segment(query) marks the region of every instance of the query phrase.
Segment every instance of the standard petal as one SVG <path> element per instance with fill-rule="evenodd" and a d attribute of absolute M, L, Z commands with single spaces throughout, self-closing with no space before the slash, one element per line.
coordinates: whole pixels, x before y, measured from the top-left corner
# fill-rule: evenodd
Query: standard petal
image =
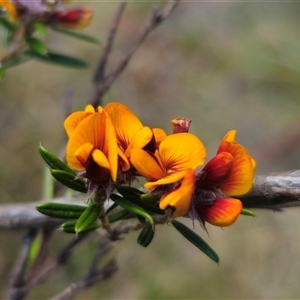
<path fill-rule="evenodd" d="M 192 169 L 188 169 L 185 173 L 180 187 L 165 195 L 161 199 L 159 205 L 160 209 L 165 210 L 169 206 L 175 208 L 173 215 L 175 217 L 179 217 L 185 215 L 189 211 L 191 204 L 192 196 L 194 191 L 195 179 L 195 174 Z"/>
<path fill-rule="evenodd" d="M 65 120 L 64 125 L 66 131 L 68 136 L 69 137 L 80 122 L 88 116 L 92 114 L 94 112 L 88 111 L 79 111 L 73 113 Z"/>
<path fill-rule="evenodd" d="M 226 195 L 237 196 L 245 194 L 250 190 L 253 184 L 254 176 L 254 172 L 252 159 L 244 147 L 239 144 L 235 142 L 231 142 L 223 141 L 219 147 L 219 151 L 223 152 L 227 152 L 231 154 L 233 158 L 232 170 L 230 176 L 220 184 L 219 189 Z"/>
<path fill-rule="evenodd" d="M 149 153 L 139 148 L 133 148 L 131 152 L 131 163 L 137 171 L 139 174 L 143 176 L 149 180 L 156 180 L 161 178 L 165 176 L 165 174 L 154 155 L 152 155 Z"/>
<path fill-rule="evenodd" d="M 204 163 L 204 159 L 206 155 L 206 151 L 202 142 L 198 138 L 198 137 L 190 133 L 178 133 L 167 136 L 160 144 L 159 149 L 159 154 L 164 167 L 169 171 L 180 172 L 184 171 L 190 168 L 194 170 L 200 166 Z"/>
<path fill-rule="evenodd" d="M 206 176 L 202 182 L 201 185 L 206 188 L 210 188 L 214 187 L 218 188 L 223 181 L 227 179 L 230 174 L 232 170 L 233 160 L 233 156 L 228 152 L 221 152 L 214 157 L 207 163 L 203 169 L 203 170 L 206 174 Z"/>
<path fill-rule="evenodd" d="M 80 170 L 86 167 L 87 162 L 92 151 L 93 151 L 94 147 L 91 143 L 85 143 L 76 150 L 74 154 L 76 159 L 77 160 L 72 161 L 68 161 L 69 165 L 75 169 Z M 79 167 L 80 166 L 82 167 Z"/>
<path fill-rule="evenodd" d="M 231 198 L 224 198 L 222 199 L 217 199 L 212 205 L 202 206 L 198 207 L 196 210 L 200 218 L 209 223 L 215 226 L 224 227 L 232 225 L 236 220 L 240 213 L 242 209 L 242 203 L 240 200 Z"/>
<path fill-rule="evenodd" d="M 114 102 L 110 102 L 105 108 L 105 110 L 109 115 L 115 128 L 117 138 L 119 145 L 124 152 L 126 150 L 133 137 L 138 130 L 144 126 L 142 124 L 136 115 L 128 108 L 124 105 L 120 103 Z"/>

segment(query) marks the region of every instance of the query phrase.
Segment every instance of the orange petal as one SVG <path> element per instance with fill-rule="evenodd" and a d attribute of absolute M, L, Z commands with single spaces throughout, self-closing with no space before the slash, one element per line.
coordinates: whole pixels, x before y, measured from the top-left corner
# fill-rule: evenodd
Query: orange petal
<path fill-rule="evenodd" d="M 242 209 L 242 203 L 240 200 L 231 198 L 224 198 L 220 199 L 216 199 L 212 205 L 202 206 L 196 209 L 198 214 L 200 218 L 209 223 L 215 226 L 224 227 L 232 225 L 236 220 L 240 213 Z"/>
<path fill-rule="evenodd" d="M 156 146 L 158 149 L 159 144 L 165 139 L 167 135 L 164 130 L 163 130 L 159 128 L 152 128 L 153 133 L 156 141 Z"/>
<path fill-rule="evenodd" d="M 116 181 L 117 177 L 118 165 L 118 148 L 115 129 L 111 120 L 109 116 L 106 111 L 102 110 L 101 114 L 105 120 L 105 130 L 104 137 L 101 138 L 106 140 L 103 146 L 103 152 L 106 156 L 109 162 L 111 175 L 113 181 Z M 98 134 L 101 135 L 100 131 Z M 100 149 L 102 148 L 97 148 Z"/>
<path fill-rule="evenodd" d="M 90 143 L 86 143 L 81 146 L 75 151 L 75 156 L 76 160 L 72 161 L 69 160 L 68 163 L 71 167 L 77 170 L 81 170 L 85 168 L 87 162 L 90 155 L 94 148 L 94 146 Z"/>
<path fill-rule="evenodd" d="M 98 149 L 95 149 L 92 153 L 92 157 L 95 163 L 100 167 L 102 167 L 106 169 L 110 170 L 110 165 L 108 160 L 104 153 Z"/>
<path fill-rule="evenodd" d="M 141 149 L 145 147 L 151 140 L 153 136 L 153 132 L 152 131 L 149 127 L 145 126 L 136 131 L 131 140 L 128 147 L 125 152 L 126 157 L 130 158 L 131 149 L 135 148 L 139 148 Z M 154 146 L 155 148 L 155 143 Z"/>
<path fill-rule="evenodd" d="M 94 112 L 88 111 L 80 111 L 72 113 L 66 120 L 65 119 L 64 126 L 68 136 L 70 137 L 70 136 L 79 123 L 88 116 L 92 114 Z"/>
<path fill-rule="evenodd" d="M 115 128 L 117 138 L 119 146 L 125 151 L 130 143 L 133 137 L 139 129 L 143 127 L 142 123 L 140 121 L 136 115 L 128 108 L 124 105 L 120 103 L 114 102 L 110 102 L 105 108 L 105 110 L 109 115 Z"/>
<path fill-rule="evenodd" d="M 132 164 L 139 174 L 143 176 L 149 180 L 156 180 L 161 178 L 165 176 L 165 174 L 154 155 L 151 154 L 139 148 L 133 148 L 131 152 L 131 158 L 130 160 Z"/>
<path fill-rule="evenodd" d="M 206 173 L 206 176 L 202 183 L 202 184 L 205 188 L 218 187 L 230 174 L 232 170 L 233 162 L 233 156 L 228 152 L 222 152 L 218 154 L 207 163 L 203 169 Z"/>
<path fill-rule="evenodd" d="M 230 175 L 219 187 L 222 192 L 227 195 L 236 196 L 246 194 L 251 188 L 253 184 L 254 176 L 253 164 L 252 159 L 244 147 L 239 144 L 235 142 L 231 142 L 223 141 L 220 146 L 218 152 L 227 152 L 231 154 L 233 158 L 232 170 Z"/>
<path fill-rule="evenodd" d="M 206 155 L 206 151 L 202 142 L 198 138 L 198 137 L 190 133 L 178 133 L 167 136 L 160 144 L 159 149 L 159 155 L 164 166 L 168 172 L 182 172 L 190 168 L 194 170 L 200 166 L 204 163 L 204 159 Z"/>
<path fill-rule="evenodd" d="M 130 164 L 127 158 L 120 148 L 118 148 L 119 162 L 121 166 L 121 170 L 124 172 L 128 171 L 130 168 Z"/>
<path fill-rule="evenodd" d="M 159 205 L 160 209 L 165 210 L 169 206 L 174 207 L 175 209 L 173 216 L 176 217 L 184 216 L 189 211 L 191 204 L 192 196 L 194 191 L 195 179 L 195 174 L 192 169 L 188 169 L 185 173 L 180 187 L 165 195 L 161 199 Z"/>

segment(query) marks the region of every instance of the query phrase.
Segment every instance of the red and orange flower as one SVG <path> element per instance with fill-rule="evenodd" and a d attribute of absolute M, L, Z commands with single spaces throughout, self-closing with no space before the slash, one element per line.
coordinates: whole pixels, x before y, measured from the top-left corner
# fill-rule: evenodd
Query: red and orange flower
<path fill-rule="evenodd" d="M 242 209 L 242 205 L 241 201 L 232 197 L 240 196 L 246 194 L 251 188 L 253 183 L 254 177 L 255 162 L 244 147 L 235 141 L 236 130 L 231 130 L 226 134 L 219 147 L 217 153 L 206 165 L 201 171 L 197 172 L 192 206 L 189 214 L 191 218 L 198 218 L 203 225 L 207 222 L 213 225 L 223 227 L 229 226 L 235 222 Z"/>

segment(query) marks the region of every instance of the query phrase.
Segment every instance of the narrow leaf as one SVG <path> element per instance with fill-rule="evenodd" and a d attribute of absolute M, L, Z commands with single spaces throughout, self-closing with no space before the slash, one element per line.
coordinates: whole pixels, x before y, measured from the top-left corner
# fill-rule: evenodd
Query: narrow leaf
<path fill-rule="evenodd" d="M 53 27 L 52 29 L 60 33 L 62 33 L 70 36 L 81 40 L 87 42 L 99 45 L 102 43 L 99 40 L 91 36 L 85 34 L 79 33 L 75 31 L 69 30 L 59 27 Z"/>
<path fill-rule="evenodd" d="M 65 67 L 82 68 L 83 68 L 87 67 L 87 63 L 80 59 L 70 56 L 48 51 L 47 55 L 40 55 L 36 53 L 29 50 L 30 51 L 26 51 L 26 54 L 30 56 L 30 57 L 44 62 Z"/>
<path fill-rule="evenodd" d="M 76 233 L 75 228 L 75 227 L 77 220 L 73 221 L 68 221 L 62 224 L 61 227 L 62 230 L 67 233 Z M 100 224 L 97 222 L 96 222 L 92 224 L 85 229 L 84 232 L 89 232 L 94 230 L 100 227 Z"/>
<path fill-rule="evenodd" d="M 7 60 L 6 60 L 2 63 L 2 67 L 6 69 L 13 67 L 28 61 L 32 58 L 31 57 L 25 53 L 23 53 L 19 55 L 11 58 Z"/>
<path fill-rule="evenodd" d="M 51 170 L 51 173 L 54 178 L 67 187 L 79 192 L 83 193 L 87 193 L 87 187 L 86 182 L 82 179 L 76 179 L 76 176 L 73 175 L 67 172 L 60 170 Z"/>
<path fill-rule="evenodd" d="M 5 74 L 5 69 L 4 68 L 0 68 L 0 81 L 4 78 Z"/>
<path fill-rule="evenodd" d="M 202 238 L 189 228 L 180 222 L 175 220 L 171 220 L 172 225 L 188 240 L 204 253 L 214 261 L 217 262 L 219 261 L 219 258 L 217 254 Z"/>
<path fill-rule="evenodd" d="M 36 38 L 32 37 L 27 37 L 26 40 L 26 42 L 32 52 L 38 55 L 44 56 L 43 55 L 47 54 L 48 51 L 47 48 L 43 42 Z"/>
<path fill-rule="evenodd" d="M 34 29 L 42 36 L 46 36 L 46 26 L 42 23 L 37 21 L 36 20 L 33 24 Z"/>
<path fill-rule="evenodd" d="M 153 226 L 154 224 L 154 220 L 152 216 L 145 210 L 139 206 L 124 198 L 115 194 L 111 194 L 110 198 L 116 203 L 120 206 L 131 212 L 141 216 L 148 220 Z"/>
<path fill-rule="evenodd" d="M 125 186 L 121 186 L 117 188 L 118 192 L 125 198 L 133 203 L 134 203 L 143 208 L 147 211 L 152 213 L 154 214 L 158 214 L 163 215 L 166 213 L 162 210 L 161 210 L 157 207 L 152 207 L 154 206 L 148 204 L 141 200 L 141 196 L 144 194 L 140 190 L 130 187 Z"/>
<path fill-rule="evenodd" d="M 243 207 L 240 213 L 240 214 L 249 216 L 256 217 L 256 214 L 252 211 L 248 209 L 244 208 Z"/>
<path fill-rule="evenodd" d="M 95 223 L 98 218 L 100 213 L 102 209 L 102 206 L 98 204 L 94 204 L 90 206 L 89 206 L 79 218 L 76 223 L 75 226 L 75 232 L 77 233 L 81 233 L 87 231 L 90 226 Z"/>
<path fill-rule="evenodd" d="M 122 210 L 121 210 L 112 215 L 111 215 L 108 217 L 109 223 L 113 223 L 123 219 L 126 219 L 130 217 L 131 216 L 136 216 L 134 215 L 129 211 L 125 209 L 124 209 Z"/>
<path fill-rule="evenodd" d="M 41 213 L 52 217 L 68 219 L 78 219 L 81 215 L 86 209 L 88 207 L 84 206 L 76 205 L 51 202 L 45 202 L 47 203 L 43 203 L 36 206 L 36 209 Z"/>
<path fill-rule="evenodd" d="M 77 173 L 69 167 L 62 161 L 58 158 L 52 153 L 40 145 L 39 150 L 39 152 L 42 157 L 48 166 L 52 169 L 61 170 L 71 174 L 75 176 L 77 175 Z"/>
<path fill-rule="evenodd" d="M 154 236 L 155 231 L 154 233 L 153 227 L 150 223 L 146 223 L 146 224 L 140 233 L 137 240 L 138 244 L 142 245 L 143 247 L 147 247 L 151 242 Z"/>

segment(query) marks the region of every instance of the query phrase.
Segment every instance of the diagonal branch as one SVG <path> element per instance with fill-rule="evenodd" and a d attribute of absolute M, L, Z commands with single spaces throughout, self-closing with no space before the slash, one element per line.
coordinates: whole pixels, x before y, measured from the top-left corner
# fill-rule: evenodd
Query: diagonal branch
<path fill-rule="evenodd" d="M 180 0 L 172 0 L 161 10 L 155 7 L 152 10 L 144 27 L 135 44 L 129 52 L 119 64 L 109 75 L 105 75 L 105 67 L 107 63 L 108 58 L 112 50 L 112 46 L 121 17 L 125 8 L 125 3 L 121 2 L 118 10 L 115 17 L 107 40 L 105 49 L 99 64 L 94 80 L 96 84 L 95 90 L 91 98 L 89 103 L 95 107 L 99 105 L 104 94 L 108 91 L 110 87 L 125 69 L 132 57 L 139 47 L 144 41 L 151 31 L 152 31 L 164 21 L 172 12 L 178 5 Z"/>

